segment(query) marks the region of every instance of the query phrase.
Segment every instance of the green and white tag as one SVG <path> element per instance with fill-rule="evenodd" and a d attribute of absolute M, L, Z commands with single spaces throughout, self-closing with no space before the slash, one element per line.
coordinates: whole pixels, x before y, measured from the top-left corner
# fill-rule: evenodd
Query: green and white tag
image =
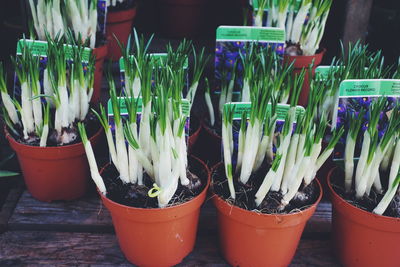
<path fill-rule="evenodd" d="M 20 39 L 17 44 L 17 53 L 16 51 L 17 56 L 22 54 L 22 51 L 25 45 L 29 48 L 31 49 L 33 56 L 47 57 L 48 44 L 46 41 L 42 41 L 27 39 Z M 73 53 L 73 47 L 74 46 L 65 44 L 64 49 L 66 57 L 68 60 L 72 59 Z M 83 62 L 88 62 L 92 52 L 92 48 L 85 47 L 84 50 L 82 58 L 83 58 Z"/>
<path fill-rule="evenodd" d="M 386 130 L 389 119 L 389 115 L 394 107 L 400 100 L 400 80 L 392 79 L 365 79 L 363 80 L 345 80 L 341 82 L 339 90 L 339 95 L 335 105 L 336 109 L 333 118 L 333 123 L 336 128 L 345 127 L 345 132 L 343 136 L 347 136 L 348 127 L 347 116 L 348 113 L 358 114 L 362 109 L 368 111 L 370 108 L 371 103 L 381 97 L 387 98 L 387 104 L 384 109 L 379 120 L 378 125 L 379 136 L 382 136 Z M 335 148 L 334 156 L 334 160 L 344 160 L 345 144 L 344 139 L 339 141 Z M 365 115 L 362 119 L 363 120 L 362 124 L 361 131 L 365 131 L 368 127 L 369 121 L 369 116 Z M 356 145 L 358 153 L 361 147 L 362 140 L 357 140 Z M 355 154 L 355 158 L 356 160 L 360 154 Z"/>
<path fill-rule="evenodd" d="M 186 119 L 185 132 L 186 136 L 189 136 L 190 122 L 190 104 L 189 100 L 185 99 L 182 99 L 182 113 L 188 118 Z M 113 112 L 111 99 L 109 99 L 107 103 L 107 110 L 108 122 L 110 127 L 113 134 L 114 136 L 115 132 L 114 112 L 113 114 Z M 129 117 L 128 111 L 126 105 L 125 97 L 118 97 L 118 104 L 120 108 L 120 114 L 122 119 L 124 120 L 128 120 L 128 115 Z M 142 98 L 140 97 L 134 100 L 134 101 L 138 101 L 137 114 L 138 121 L 140 118 L 142 110 Z"/>
<path fill-rule="evenodd" d="M 262 27 L 240 26 L 221 26 L 217 28 L 216 42 L 244 41 L 251 42 L 256 41 L 262 43 L 274 43 L 283 44 L 282 49 L 284 48 L 285 40 L 285 30 L 280 28 L 268 27 Z"/>
<path fill-rule="evenodd" d="M 296 0 L 295 4 L 294 11 L 298 11 L 300 7 L 303 0 Z M 253 8 L 254 10 L 258 10 L 259 8 L 259 0 L 254 0 L 252 1 L 253 3 Z M 269 10 L 269 3 L 268 1 L 264 9 L 265 11 Z M 279 0 L 274 0 L 274 2 L 279 2 Z"/>
<path fill-rule="evenodd" d="M 378 97 L 382 96 L 389 97 L 396 97 L 400 96 L 400 80 L 392 79 L 372 79 L 368 80 L 347 80 L 343 81 L 340 85 L 339 94 L 339 98 L 356 97 Z"/>
<path fill-rule="evenodd" d="M 151 53 L 150 55 L 151 59 L 151 63 L 154 67 L 153 68 L 157 66 L 161 66 L 166 65 L 162 63 L 166 58 L 167 57 L 167 53 Z M 125 67 L 123 57 L 121 57 L 119 61 L 120 73 L 120 79 L 121 85 L 125 90 Z M 185 70 L 186 82 L 186 92 L 183 93 L 186 93 L 189 89 L 189 75 L 188 71 L 189 65 L 188 59 L 186 57 L 183 68 Z"/>
<path fill-rule="evenodd" d="M 241 120 L 241 115 L 242 117 L 243 112 L 246 112 L 249 119 L 251 108 L 251 103 L 249 102 L 237 102 L 233 103 L 226 103 L 225 106 L 229 106 L 234 109 L 233 119 L 236 120 Z M 277 104 L 276 110 L 277 118 L 278 121 L 284 121 L 289 111 L 290 107 L 290 105 L 286 104 Z M 297 106 L 296 109 L 296 117 L 301 114 L 304 114 L 305 110 L 303 106 Z M 271 111 L 271 104 L 267 104 L 267 110 Z"/>

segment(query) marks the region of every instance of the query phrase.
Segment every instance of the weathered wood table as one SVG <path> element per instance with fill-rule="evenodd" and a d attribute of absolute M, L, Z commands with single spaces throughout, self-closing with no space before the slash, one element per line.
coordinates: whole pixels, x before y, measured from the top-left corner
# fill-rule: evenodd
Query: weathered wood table
<path fill-rule="evenodd" d="M 83 265 L 106 266 L 131 266 L 120 250 L 113 229 L 111 218 L 109 213 L 102 204 L 100 199 L 93 191 L 81 200 L 70 202 L 43 203 L 36 200 L 25 190 L 18 199 L 18 189 L 9 196 L 9 202 L 18 200 L 15 208 L 9 218 L 7 231 L 0 235 L 0 266 L 39 265 L 66 265 L 70 266 Z M 331 252 L 330 245 L 330 229 L 331 205 L 327 202 L 322 202 L 318 207 L 317 211 L 308 223 L 291 266 L 339 266 Z M 228 266 L 218 251 L 218 237 L 216 219 L 216 211 L 209 199 L 202 208 L 196 245 L 192 253 L 187 256 L 179 266 Z M 12 203 L 6 203 L 8 208 L 13 208 Z"/>

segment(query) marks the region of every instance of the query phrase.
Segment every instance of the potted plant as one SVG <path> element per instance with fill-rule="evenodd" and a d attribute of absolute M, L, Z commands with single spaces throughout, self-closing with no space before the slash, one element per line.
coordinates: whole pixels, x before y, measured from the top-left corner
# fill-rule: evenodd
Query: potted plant
<path fill-rule="evenodd" d="M 133 21 L 136 15 L 137 9 L 137 0 L 107 0 L 107 7 L 106 30 L 106 36 L 109 41 L 109 45 L 107 58 L 109 58 L 114 61 L 118 61 L 122 55 L 118 44 L 115 38 L 116 38 L 122 43 L 126 45 L 130 34 L 131 33 Z"/>
<path fill-rule="evenodd" d="M 194 104 L 197 90 L 203 74 L 206 65 L 210 56 L 206 56 L 204 46 L 199 53 L 196 50 L 191 41 L 183 40 L 175 50 L 169 43 L 166 47 L 166 53 L 160 54 L 152 54 L 152 63 L 155 70 L 153 70 L 154 77 L 159 69 L 167 68 L 178 74 L 184 85 L 182 92 L 183 96 L 190 102 L 190 112 Z M 138 97 L 141 90 L 141 83 L 140 81 L 142 65 L 147 55 L 152 40 L 152 36 L 146 44 L 142 35 L 140 39 L 135 29 L 134 34 L 134 43 L 132 46 L 129 37 L 128 45 L 118 42 L 121 51 L 124 70 L 122 77 L 124 88 L 128 96 Z M 191 117 L 190 128 L 188 140 L 188 147 L 189 153 L 197 140 L 202 126 L 200 119 L 191 112 Z M 193 68 L 190 70 L 191 74 L 190 85 L 189 84 L 189 73 L 188 64 L 190 54 L 192 57 Z"/>
<path fill-rule="evenodd" d="M 399 167 L 400 144 L 399 140 L 400 118 L 400 109 L 398 98 L 370 96 L 372 97 L 348 98 L 344 103 L 340 98 L 339 103 L 336 124 L 345 125 L 347 134 L 345 138 L 337 146 L 335 154 L 342 155 L 344 168 L 332 169 L 328 177 L 328 185 L 330 190 L 333 207 L 332 230 L 336 253 L 343 264 L 349 266 L 398 266 L 398 260 L 395 254 L 397 245 L 400 240 L 400 213 L 398 209 L 400 176 Z M 378 70 L 382 66 L 370 66 L 373 73 L 374 67 Z M 397 71 L 392 78 L 396 79 L 400 77 Z M 390 82 L 399 80 L 386 80 Z"/>
<path fill-rule="evenodd" d="M 203 142 L 208 144 L 216 150 L 211 153 L 207 152 L 203 157 L 210 161 L 213 165 L 221 160 L 220 154 L 221 142 L 222 116 L 224 104 L 230 102 L 249 102 L 251 88 L 258 87 L 262 87 L 273 91 L 274 96 L 279 103 L 287 103 L 291 91 L 295 90 L 294 86 L 299 86 L 299 84 L 294 84 L 291 75 L 293 68 L 293 64 L 282 64 L 280 58 L 272 48 L 261 46 L 255 43 L 242 44 L 242 50 L 236 53 L 239 54 L 239 59 L 235 61 L 229 57 L 231 52 L 225 52 L 229 55 L 216 56 L 216 67 L 218 70 L 218 85 L 212 86 L 221 93 L 212 95 L 208 81 L 205 92 L 205 100 L 209 116 L 203 122 L 204 133 Z M 264 65 L 267 70 L 268 75 L 264 76 L 255 75 L 255 70 L 259 64 Z M 228 72 L 227 64 L 231 64 L 232 72 Z"/>
<path fill-rule="evenodd" d="M 309 104 L 306 110 L 296 106 L 301 87 L 291 93 L 290 105 L 277 104 L 272 90 L 257 86 L 251 89 L 251 105 L 249 110 L 243 108 L 243 103 L 225 104 L 224 109 L 222 131 L 224 161 L 213 168 L 212 177 L 213 201 L 218 211 L 218 221 L 221 251 L 228 263 L 234 266 L 288 266 L 293 256 L 305 225 L 314 212 L 322 196 L 322 189 L 318 181 L 314 179 L 317 171 L 331 154 L 336 143 L 343 132 L 343 128 L 336 132 L 325 150 L 322 149 L 322 141 L 327 124 L 325 117 L 315 121 L 315 107 L 321 99 L 320 91 L 312 91 Z M 304 71 L 299 75 L 294 76 L 294 83 L 301 83 L 305 75 Z M 260 68 L 254 74 L 263 76 L 270 71 Z"/>
<path fill-rule="evenodd" d="M 6 136 L 11 146 L 16 152 L 28 190 L 34 197 L 41 201 L 64 200 L 77 199 L 85 193 L 88 181 L 87 176 L 89 169 L 82 144 L 78 133 L 77 122 L 81 122 L 87 125 L 92 143 L 97 144 L 101 131 L 97 119 L 89 110 L 89 101 L 93 92 L 94 62 L 94 56 L 90 57 L 88 62 L 83 66 L 83 54 L 91 52 L 81 47 L 72 47 L 69 51 L 70 56 L 68 63 L 65 47 L 60 39 L 53 41 L 49 40 L 47 44 L 42 42 L 41 45 L 47 45 L 46 60 L 47 66 L 43 73 L 43 84 L 41 82 L 43 63 L 32 51 L 33 42 L 29 44 L 24 40 L 19 42 L 20 55 L 13 59 L 18 81 L 21 91 L 19 100 L 11 98 L 7 89 L 2 67 L 0 74 L 0 83 L 1 95 L 4 106 L 4 119 L 6 123 Z"/>
<path fill-rule="evenodd" d="M 104 204 L 110 212 L 121 249 L 128 260 L 134 264 L 141 266 L 171 266 L 179 263 L 194 247 L 200 207 L 205 199 L 209 181 L 209 173 L 205 164 L 194 157 L 187 158 L 186 136 L 190 102 L 181 98 L 184 85 L 182 71 L 171 71 L 173 67 L 168 65 L 163 68 L 153 64 L 150 55 L 137 52 L 132 55 L 136 62 L 140 62 L 140 92 L 127 88 L 123 96 L 118 99 L 113 79 L 109 77 L 110 101 L 108 105 L 108 119 L 104 107 L 98 115 L 105 129 L 112 163 L 103 168 L 99 173 L 90 143 L 85 137 L 85 128 L 80 127 L 90 165 L 92 177 L 96 184 Z M 115 132 L 115 143 L 111 133 Z M 156 66 L 158 71 L 153 72 Z"/>
<path fill-rule="evenodd" d="M 348 51 L 344 51 L 344 46 L 341 44 L 342 49 L 339 58 L 333 60 L 330 66 L 320 66 L 313 80 L 311 80 L 310 87 L 317 87 L 322 93 L 322 99 L 321 103 L 317 108 L 317 113 L 319 117 L 324 113 L 329 120 L 330 127 L 336 127 L 336 118 L 334 117 L 338 108 L 337 104 L 337 100 L 339 96 L 339 90 L 341 82 L 345 80 L 366 79 L 370 79 L 391 78 L 391 66 L 384 65 L 384 59 L 381 51 L 373 52 L 368 51 L 368 45 L 364 45 L 359 42 L 355 44 L 348 44 Z M 319 172 L 318 177 L 324 189 L 328 190 L 326 179 L 330 170 L 335 166 L 333 160 L 329 159 Z M 325 146 L 329 141 L 330 135 L 328 134 L 323 143 Z"/>
<path fill-rule="evenodd" d="M 294 62 L 294 73 L 298 73 L 305 68 L 311 68 L 311 73 L 314 74 L 316 68 L 321 62 L 326 49 L 320 49 L 319 45 L 324 33 L 326 23 L 332 2 L 332 0 L 288 0 L 280 1 L 258 0 L 253 3 L 254 11 L 254 21 L 253 25 L 257 26 L 278 27 L 286 29 L 286 45 L 284 62 Z M 309 92 L 309 74 L 307 71 L 301 95 L 300 94 L 299 105 L 306 105 Z"/>
<path fill-rule="evenodd" d="M 96 57 L 95 65 L 94 86 L 93 96 L 91 100 L 94 104 L 100 101 L 101 86 L 103 74 L 103 63 L 108 51 L 106 40 L 102 28 L 103 25 L 98 21 L 104 20 L 104 16 L 106 8 L 106 4 L 105 0 L 92 0 L 88 1 L 78 0 L 52 0 L 48 1 L 42 0 L 29 0 L 30 7 L 35 31 L 38 39 L 45 41 L 47 33 L 54 39 L 57 35 L 62 36 L 71 29 L 77 43 L 86 43 L 90 48 L 94 48 L 93 53 Z"/>

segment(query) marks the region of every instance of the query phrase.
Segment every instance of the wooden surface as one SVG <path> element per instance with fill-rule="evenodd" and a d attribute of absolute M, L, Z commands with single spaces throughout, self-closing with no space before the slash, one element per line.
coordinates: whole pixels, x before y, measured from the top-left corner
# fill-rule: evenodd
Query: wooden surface
<path fill-rule="evenodd" d="M 118 246 L 117 241 L 114 235 L 109 233 L 96 234 L 94 233 L 81 233 L 38 231 L 10 231 L 0 236 L 0 266 L 36 265 L 66 265 L 70 266 L 83 265 L 108 266 L 132 266 L 125 259 Z M 329 250 L 329 242 L 326 240 L 312 240 L 302 239 L 291 266 L 339 266 L 335 261 Z M 218 252 L 216 235 L 211 235 L 199 234 L 195 248 L 183 261 L 179 266 L 228 266 Z"/>
<path fill-rule="evenodd" d="M 84 265 L 107 266 L 131 266 L 125 259 L 119 248 L 113 229 L 111 218 L 109 213 L 94 192 L 80 200 L 71 202 L 64 202 L 46 203 L 35 200 L 26 190 L 21 196 L 8 224 L 8 231 L 0 236 L 0 266 L 37 265 Z M 316 212 L 307 225 L 291 266 L 339 266 L 331 254 L 329 238 L 331 211 L 331 204 L 323 201 L 318 207 Z M 198 236 L 194 250 L 179 266 L 228 266 L 219 253 L 218 248 L 216 213 L 211 201 L 207 200 L 202 208 L 199 225 Z"/>

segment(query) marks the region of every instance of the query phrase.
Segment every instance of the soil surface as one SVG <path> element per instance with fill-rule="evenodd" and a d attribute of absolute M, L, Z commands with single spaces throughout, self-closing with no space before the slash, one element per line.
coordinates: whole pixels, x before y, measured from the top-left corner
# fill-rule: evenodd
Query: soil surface
<path fill-rule="evenodd" d="M 334 173 L 331 177 L 331 185 L 335 192 L 349 203 L 354 206 L 366 211 L 371 212 L 379 203 L 383 197 L 386 191 L 382 194 L 377 192 L 372 188 L 369 196 L 365 196 L 361 199 L 357 199 L 355 193 L 354 188 L 354 184 L 351 192 L 346 193 L 344 187 L 344 172 L 341 168 L 337 168 Z M 400 196 L 398 193 L 393 199 L 383 214 L 385 216 L 391 217 L 400 218 Z M 388 173 L 382 173 L 381 176 L 381 181 L 388 181 Z M 387 188 L 387 184 L 382 183 L 383 188 Z"/>
<path fill-rule="evenodd" d="M 83 122 L 85 126 L 88 138 L 90 138 L 97 133 L 101 126 L 99 121 L 95 114 L 90 110 Z M 15 140 L 20 143 L 32 146 L 40 146 L 40 139 L 36 136 L 32 136 L 27 140 L 23 140 L 23 130 L 21 126 L 15 128 L 16 132 L 11 131 L 7 126 L 8 131 Z M 81 140 L 77 126 L 77 124 L 74 124 L 73 127 L 67 129 L 63 129 L 63 134 L 70 136 L 72 141 L 63 145 L 70 145 L 75 144 L 81 142 Z M 52 147 L 59 146 L 58 138 L 59 136 L 56 132 L 54 128 L 50 128 L 47 141 L 47 147 Z M 51 118 L 54 118 L 54 111 L 52 111 Z M 50 123 L 54 124 L 54 120 Z"/>
<path fill-rule="evenodd" d="M 102 174 L 107 190 L 107 197 L 115 202 L 128 206 L 140 208 L 159 208 L 158 205 L 157 197 L 149 197 L 148 192 L 153 186 L 153 182 L 148 175 L 144 172 L 144 185 L 140 186 L 136 184 L 126 183 L 125 185 L 119 178 L 119 174 L 114 165 L 109 164 L 104 170 Z M 175 194 L 168 205 L 169 206 L 173 206 L 181 204 L 190 200 L 201 193 L 207 184 L 207 172 L 199 162 L 190 158 L 189 161 L 189 169 L 187 172 L 187 176 L 191 182 L 188 186 L 183 186 L 179 183 Z"/>
<path fill-rule="evenodd" d="M 227 179 L 225 173 L 225 169 L 222 163 L 212 174 L 212 187 L 214 192 L 223 199 L 241 208 L 252 211 L 258 211 L 267 214 L 284 214 L 291 213 L 306 209 L 311 205 L 315 203 L 319 196 L 320 192 L 316 182 L 313 182 L 305 188 L 301 187 L 298 193 L 290 202 L 286 207 L 282 208 L 281 204 L 282 196 L 281 192 L 269 192 L 259 207 L 256 207 L 255 200 L 255 195 L 261 184 L 269 168 L 265 165 L 258 171 L 251 176 L 247 184 L 243 184 L 239 182 L 237 177 L 234 178 L 234 185 L 236 193 L 236 199 L 233 201 L 230 196 Z"/>

